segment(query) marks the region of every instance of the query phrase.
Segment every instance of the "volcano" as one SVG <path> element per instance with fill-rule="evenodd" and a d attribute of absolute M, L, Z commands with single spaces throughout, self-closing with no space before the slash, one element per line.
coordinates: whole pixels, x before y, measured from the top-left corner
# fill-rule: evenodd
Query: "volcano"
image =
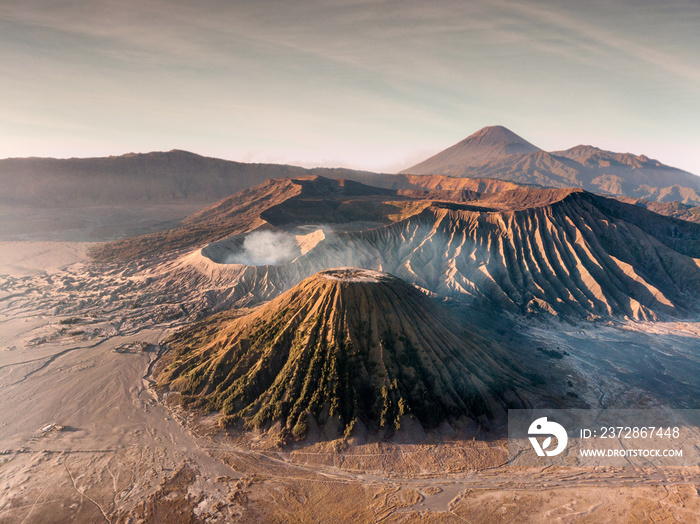
<path fill-rule="evenodd" d="M 191 280 L 207 286 L 207 291 L 229 305 L 252 306 L 271 299 L 319 271 L 345 265 L 391 273 L 421 288 L 444 297 L 505 310 L 518 314 L 548 314 L 591 319 L 620 316 L 641 320 L 688 317 L 698 314 L 700 291 L 700 225 L 662 216 L 642 208 L 575 189 L 522 188 L 485 194 L 439 190 L 353 197 L 309 199 L 289 189 L 290 196 L 280 204 L 277 191 L 267 190 L 275 199 L 256 197 L 255 202 L 270 202 L 256 209 L 257 218 L 250 223 L 255 227 L 297 232 L 289 236 L 295 247 L 289 261 L 273 265 L 243 265 L 230 262 L 253 229 L 216 241 L 189 253 L 182 266 Z M 369 227 L 343 231 L 341 221 L 333 231 L 313 230 L 321 215 L 333 220 L 373 219 Z M 193 216 L 190 229 L 203 241 L 202 231 L 209 222 L 220 226 L 232 220 L 217 212 L 204 222 Z M 274 181 L 279 187 L 294 188 L 296 183 Z M 157 244 L 150 240 L 142 244 L 151 248 Z M 124 252 L 123 242 L 112 249 Z M 297 230 L 303 223 L 312 229 Z M 310 185 L 326 181 L 310 180 Z"/>
<path fill-rule="evenodd" d="M 466 165 L 479 164 L 500 157 L 515 155 L 522 155 L 541 151 L 540 149 L 501 125 L 485 127 L 458 143 L 418 164 L 402 172 L 404 174 L 436 174 L 449 173 Z"/>
<path fill-rule="evenodd" d="M 521 396 L 530 383 L 522 369 L 507 351 L 461 323 L 450 310 L 403 280 L 386 273 L 354 268 L 342 268 L 320 271 L 249 315 L 233 319 L 215 316 L 179 332 L 168 341 L 171 362 L 159 373 L 158 384 L 180 393 L 183 406 L 221 411 L 224 426 L 241 420 L 247 428 L 267 428 L 279 422 L 282 434 L 293 439 L 305 438 L 310 426 L 317 424 L 328 438 L 352 434 L 357 427 L 392 432 L 416 420 L 427 429 L 448 421 L 502 417 L 508 408 L 525 405 Z"/>
<path fill-rule="evenodd" d="M 502 126 L 485 127 L 462 141 L 403 171 L 403 175 L 437 175 L 486 179 L 498 179 L 515 183 L 557 188 L 579 187 L 591 192 L 622 197 L 639 198 L 657 202 L 671 202 L 675 201 L 694 206 L 700 205 L 700 177 L 682 170 L 668 166 L 644 155 L 611 152 L 591 146 L 580 145 L 567 150 L 549 152 L 542 150 Z"/>

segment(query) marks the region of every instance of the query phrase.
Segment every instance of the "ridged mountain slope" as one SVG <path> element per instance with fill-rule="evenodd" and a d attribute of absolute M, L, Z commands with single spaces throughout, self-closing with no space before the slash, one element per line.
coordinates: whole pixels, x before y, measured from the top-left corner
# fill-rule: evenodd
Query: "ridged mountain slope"
<path fill-rule="evenodd" d="M 274 179 L 241 191 L 183 219 L 176 227 L 165 231 L 124 239 L 99 246 L 92 250 L 92 257 L 101 262 L 129 261 L 137 259 L 160 257 L 175 250 L 204 245 L 227 237 L 261 228 L 275 229 L 276 224 L 315 222 L 341 225 L 353 221 L 365 221 L 380 224 L 391 222 L 404 213 L 405 203 L 432 199 L 462 201 L 477 198 L 476 191 L 485 192 L 506 191 L 521 187 L 516 184 L 494 180 L 456 179 L 445 177 L 421 177 L 385 175 L 393 181 L 392 188 L 371 186 L 351 180 L 329 178 L 313 175 L 306 175 L 295 178 Z"/>
<path fill-rule="evenodd" d="M 640 319 L 688 315 L 700 308 L 700 226 L 655 214 L 642 208 L 577 190 L 529 189 L 487 195 L 468 203 L 433 202 L 407 218 L 385 226 L 362 231 L 330 234 L 312 249 L 289 263 L 277 266 L 246 266 L 221 264 L 221 255 L 201 264 L 192 266 L 195 271 L 232 285 L 229 300 L 246 300 L 251 303 L 271 298 L 319 270 L 346 265 L 386 271 L 440 295 L 488 301 L 515 312 L 523 313 L 541 311 L 578 317 L 623 316 Z"/>
<path fill-rule="evenodd" d="M 389 274 L 352 268 L 326 270 L 307 279 L 248 316 L 221 323 L 214 318 L 185 329 L 168 340 L 172 362 L 159 373 L 158 384 L 180 392 L 185 405 L 222 411 L 226 425 L 242 418 L 247 427 L 266 427 L 280 421 L 283 432 L 294 438 L 304 438 L 310 423 L 317 422 L 331 439 L 343 430 L 348 436 L 359 422 L 369 429 L 399 430 L 404 416 L 412 415 L 427 428 L 461 417 L 502 416 L 508 407 L 524 405 L 513 390 L 527 391 L 529 381 L 504 349 L 468 329 L 440 304 L 418 291 L 415 287 Z"/>

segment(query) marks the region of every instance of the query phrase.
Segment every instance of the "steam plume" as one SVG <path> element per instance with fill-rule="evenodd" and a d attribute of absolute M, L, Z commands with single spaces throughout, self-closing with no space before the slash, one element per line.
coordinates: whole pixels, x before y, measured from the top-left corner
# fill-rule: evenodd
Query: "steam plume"
<path fill-rule="evenodd" d="M 247 265 L 276 265 L 291 260 L 300 254 L 294 235 L 282 232 L 264 231 L 260 231 L 251 233 L 245 237 L 240 251 L 231 254 L 226 258 L 226 263 L 242 264 Z"/>

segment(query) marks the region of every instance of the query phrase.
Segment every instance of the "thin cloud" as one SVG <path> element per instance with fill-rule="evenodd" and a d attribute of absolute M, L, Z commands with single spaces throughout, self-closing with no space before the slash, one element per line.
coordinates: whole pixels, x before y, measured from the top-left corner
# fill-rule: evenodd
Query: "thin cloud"
<path fill-rule="evenodd" d="M 696 83 L 700 82 L 700 68 L 696 65 L 687 62 L 670 53 L 666 53 L 658 49 L 604 30 L 587 23 L 583 20 L 566 15 L 559 11 L 529 3 L 515 2 L 504 0 L 498 2 L 506 8 L 528 15 L 534 20 L 547 22 L 560 29 L 568 36 L 576 36 L 583 41 L 589 40 L 593 45 L 581 45 L 589 51 L 596 51 L 601 55 L 617 54 L 617 59 L 630 58 L 649 66 L 664 70 L 676 76 Z M 570 53 L 571 59 L 580 59 L 582 55 Z M 552 52 L 560 52 L 555 48 L 548 48 Z"/>
<path fill-rule="evenodd" d="M 675 30 L 700 13 L 675 0 L 662 3 L 667 16 L 658 16 L 662 7 L 625 11 L 633 2 L 618 0 L 613 8 L 601 3 L 496 0 L 413 2 L 395 0 L 207 1 L 197 3 L 169 0 L 83 1 L 11 0 L 0 9 L 0 59 L 5 65 L 0 94 L 9 104 L 5 121 L 70 123 L 88 130 L 85 141 L 124 135 L 123 143 L 143 149 L 172 140 L 185 149 L 206 150 L 211 142 L 242 151 L 283 152 L 284 156 L 306 162 L 357 157 L 357 164 L 389 165 L 383 150 L 407 159 L 413 152 L 459 140 L 482 125 L 508 121 L 519 133 L 532 138 L 541 129 L 575 127 L 595 142 L 595 128 L 605 119 L 608 133 L 626 134 L 646 118 L 669 142 L 694 132 L 691 113 L 700 109 L 695 87 L 700 77 L 694 37 L 683 39 Z M 33 139 L 29 123 L 22 136 L 28 149 Z M 620 22 L 618 32 L 601 17 Z M 682 5 L 683 21 L 672 13 Z M 630 15 L 639 28 L 631 31 Z"/>

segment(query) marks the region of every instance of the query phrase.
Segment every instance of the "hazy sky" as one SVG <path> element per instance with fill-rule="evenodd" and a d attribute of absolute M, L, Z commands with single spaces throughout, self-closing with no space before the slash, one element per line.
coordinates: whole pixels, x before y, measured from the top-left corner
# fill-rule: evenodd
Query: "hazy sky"
<path fill-rule="evenodd" d="M 284 162 L 305 165 L 340 165 L 387 171 L 402 169 L 464 138 L 485 125 L 502 124 L 545 150 L 563 149 L 582 143 L 622 152 L 643 153 L 700 175 L 700 0 L 412 1 L 330 0 L 242 1 L 220 0 L 3 0 L 0 9 L 0 156 L 94 156 L 179 148 L 202 154 L 244 161 Z"/>

